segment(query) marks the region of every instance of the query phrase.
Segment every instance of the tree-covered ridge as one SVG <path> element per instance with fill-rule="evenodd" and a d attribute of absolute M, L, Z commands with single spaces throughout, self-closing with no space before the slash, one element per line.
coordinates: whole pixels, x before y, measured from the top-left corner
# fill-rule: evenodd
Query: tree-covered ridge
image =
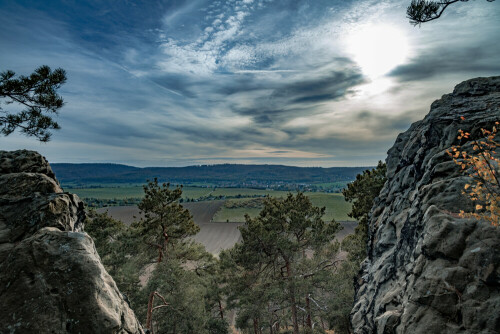
<path fill-rule="evenodd" d="M 197 182 L 210 183 L 218 183 L 226 185 L 245 182 L 249 184 L 253 182 L 257 184 L 262 183 L 282 182 L 287 183 L 325 183 L 354 180 L 357 174 L 363 171 L 367 167 L 334 167 L 330 168 L 312 167 L 299 167 L 279 165 L 251 165 L 233 164 L 207 165 L 180 167 L 152 167 L 140 168 L 117 164 L 81 164 L 55 163 L 51 166 L 61 183 L 87 184 L 118 183 L 141 183 L 146 179 L 152 179 L 156 177 L 162 182 L 180 183 L 184 184 Z"/>

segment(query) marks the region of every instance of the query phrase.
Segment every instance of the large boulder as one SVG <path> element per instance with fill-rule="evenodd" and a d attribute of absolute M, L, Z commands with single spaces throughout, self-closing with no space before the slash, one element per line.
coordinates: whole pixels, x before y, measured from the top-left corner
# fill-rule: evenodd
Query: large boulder
<path fill-rule="evenodd" d="M 481 128 L 491 129 L 495 122 L 500 121 L 500 77 L 471 79 L 458 85 L 453 92 L 434 102 L 428 115 L 421 121 L 414 123 L 408 131 L 399 135 L 387 158 L 388 179 L 372 209 L 369 234 L 368 257 L 363 264 L 357 283 L 355 302 L 351 315 L 351 320 L 355 333 L 500 333 L 500 229 L 486 222 L 458 218 L 459 210 L 472 211 L 474 205 L 462 192 L 466 183 L 472 180 L 456 165 L 446 152 L 451 146 L 460 145 L 471 152 L 471 145 L 457 139 L 459 129 L 469 132 L 473 138 L 481 137 Z"/>
<path fill-rule="evenodd" d="M 143 333 L 141 326 L 111 277 L 106 271 L 101 262 L 91 238 L 83 231 L 85 216 L 83 204 L 76 195 L 63 192 L 45 158 L 36 152 L 23 150 L 11 152 L 0 151 L 0 333 Z"/>

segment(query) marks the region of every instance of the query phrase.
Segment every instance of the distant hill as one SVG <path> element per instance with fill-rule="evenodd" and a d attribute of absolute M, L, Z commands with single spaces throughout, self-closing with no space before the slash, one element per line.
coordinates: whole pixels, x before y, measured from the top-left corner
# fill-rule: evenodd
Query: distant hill
<path fill-rule="evenodd" d="M 50 165 L 61 183 L 86 185 L 90 184 L 129 183 L 144 183 L 148 179 L 156 177 L 163 182 L 190 184 L 196 183 L 219 184 L 227 186 L 248 185 L 255 184 L 261 186 L 267 184 L 278 184 L 282 183 L 289 184 L 312 184 L 342 182 L 354 180 L 357 174 L 371 167 L 334 167 L 330 168 L 312 167 L 296 167 L 280 165 L 249 165 L 233 164 L 207 165 L 180 167 L 152 167 L 140 168 L 117 164 L 82 164 L 54 163 Z"/>

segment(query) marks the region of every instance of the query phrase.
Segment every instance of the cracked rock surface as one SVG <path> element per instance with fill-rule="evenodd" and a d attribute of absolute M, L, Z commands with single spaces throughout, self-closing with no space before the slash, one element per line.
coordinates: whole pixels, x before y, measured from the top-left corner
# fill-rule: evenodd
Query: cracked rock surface
<path fill-rule="evenodd" d="M 0 334 L 15 333 L 143 333 L 142 328 L 111 277 L 103 267 L 92 240 L 83 230 L 85 215 L 83 204 L 76 195 L 63 192 L 46 159 L 36 152 L 22 150 L 12 152 L 0 151 Z"/>
<path fill-rule="evenodd" d="M 414 123 L 409 130 L 399 135 L 387 158 L 388 179 L 372 209 L 368 250 L 368 257 L 363 264 L 357 283 L 355 302 L 351 315 L 351 320 L 355 333 L 500 333 L 500 228 L 484 222 L 458 218 L 457 214 L 460 210 L 473 211 L 473 203 L 462 194 L 463 185 L 471 182 L 447 154 L 446 150 L 455 145 L 462 145 L 462 149 L 472 152 L 470 142 L 457 140 L 458 129 L 471 133 L 471 138 L 481 138 L 481 128 L 491 129 L 495 122 L 500 120 L 500 77 L 470 79 L 456 86 L 453 92 L 434 102 L 428 115 L 421 121 Z"/>

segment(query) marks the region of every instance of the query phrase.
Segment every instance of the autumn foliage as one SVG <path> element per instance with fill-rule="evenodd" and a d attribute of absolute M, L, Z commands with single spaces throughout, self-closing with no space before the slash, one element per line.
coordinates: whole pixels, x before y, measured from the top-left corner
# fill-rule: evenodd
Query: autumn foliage
<path fill-rule="evenodd" d="M 472 218 L 487 221 L 496 226 L 499 226 L 500 216 L 500 183 L 498 177 L 500 162 L 499 156 L 495 153 L 500 145 L 497 138 L 499 122 L 495 123 L 491 130 L 481 129 L 482 135 L 482 139 L 471 139 L 471 134 L 460 129 L 457 139 L 466 141 L 472 145 L 472 153 L 462 149 L 462 146 L 454 146 L 447 152 L 460 167 L 464 173 L 472 178 L 473 182 L 465 184 L 462 193 L 475 203 L 473 212 L 460 211 L 459 216 L 463 218 Z"/>

